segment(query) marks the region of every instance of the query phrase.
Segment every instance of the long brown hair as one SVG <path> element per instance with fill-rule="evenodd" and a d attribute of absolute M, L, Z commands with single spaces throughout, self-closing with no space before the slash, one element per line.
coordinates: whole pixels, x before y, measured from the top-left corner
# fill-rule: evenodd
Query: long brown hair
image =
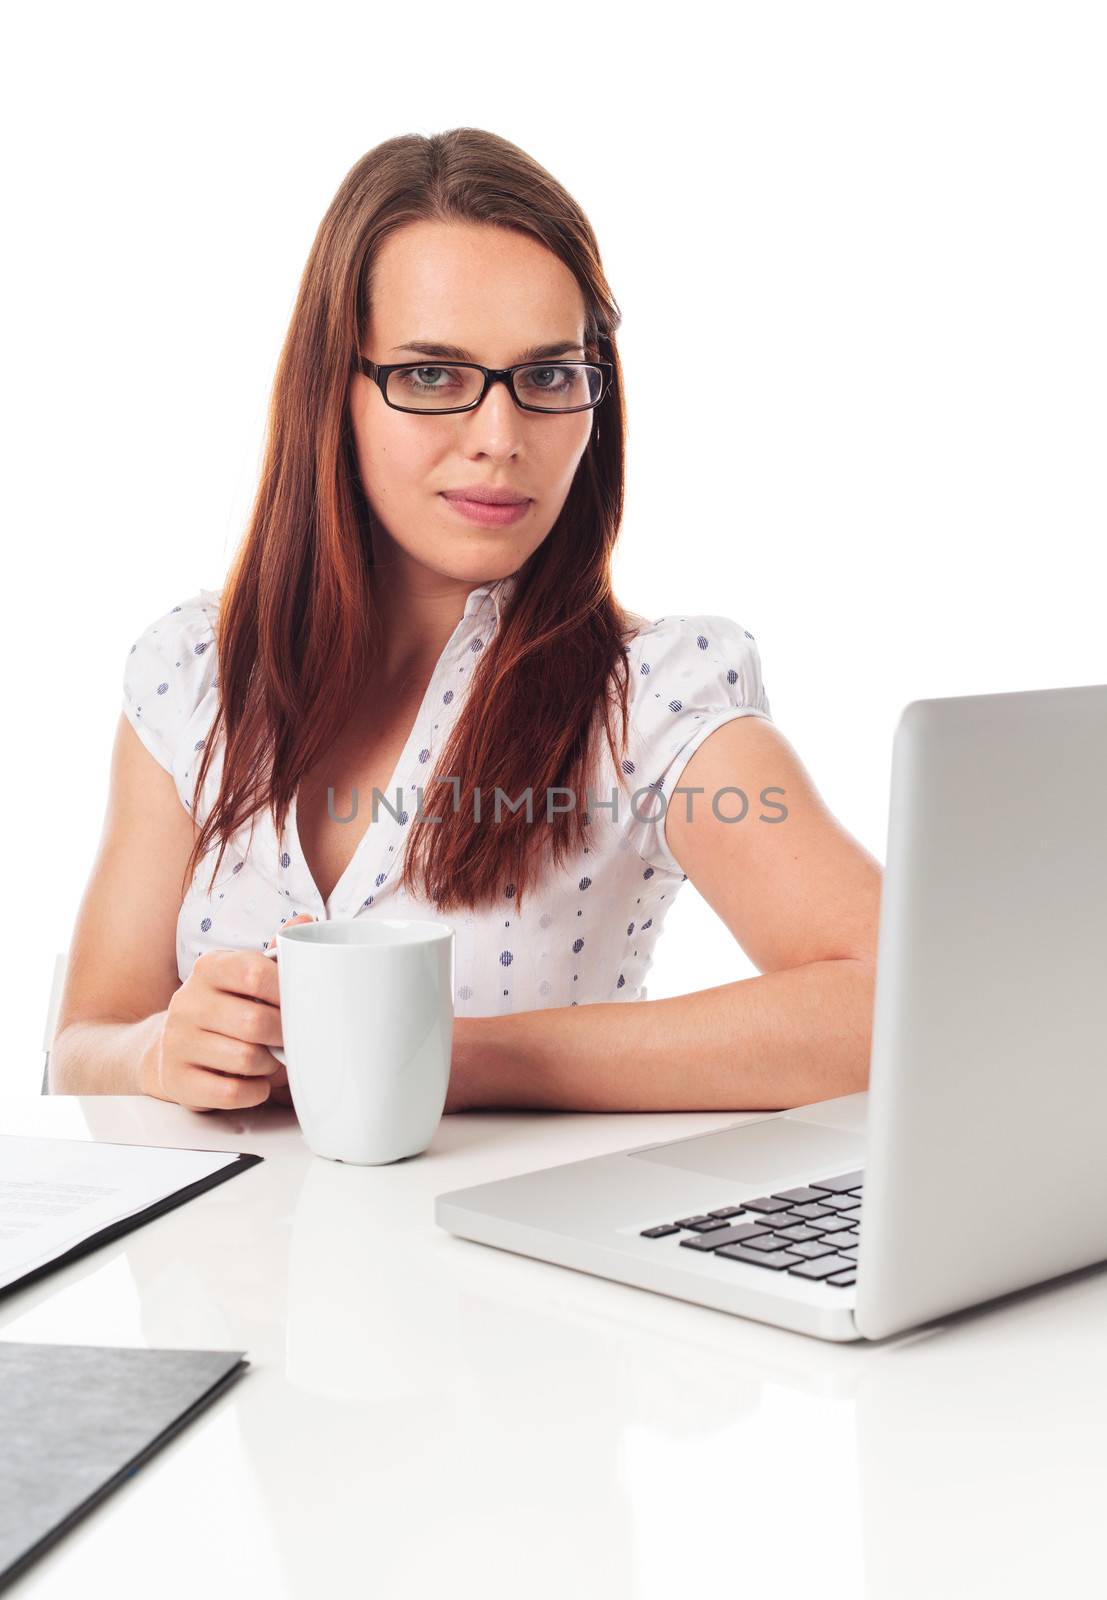
<path fill-rule="evenodd" d="M 586 356 L 611 362 L 615 372 L 561 513 L 546 538 L 519 570 L 491 647 L 483 652 L 436 776 L 466 775 L 463 798 L 481 788 L 481 821 L 448 784 L 426 780 L 422 809 L 409 831 L 401 884 L 441 908 L 471 907 L 514 893 L 515 905 L 546 868 L 586 842 L 587 806 L 601 721 L 621 783 L 610 712 L 621 711 L 621 750 L 627 736 L 627 639 L 637 623 L 612 594 L 610 563 L 623 512 L 626 423 L 615 334 L 622 317 L 605 278 L 593 229 L 577 204 L 541 166 L 515 145 L 485 130 L 462 127 L 428 137 L 410 134 L 387 140 L 365 154 L 345 176 L 319 227 L 305 267 L 274 381 L 262 471 L 249 522 L 224 586 L 217 625 L 218 710 L 195 780 L 200 794 L 221 730 L 227 737 L 219 793 L 193 844 L 186 881 L 218 838 L 212 885 L 231 837 L 262 807 L 270 808 L 279 835 L 299 785 L 344 728 L 375 660 L 372 517 L 359 475 L 347 402 L 351 363 L 366 332 L 375 254 L 389 232 L 416 220 L 477 222 L 520 231 L 542 243 L 570 269 L 584 294 Z M 508 806 L 493 820 L 496 786 L 513 802 L 530 787 L 535 820 Z M 546 817 L 547 790 L 570 789 L 577 798 L 576 808 Z"/>

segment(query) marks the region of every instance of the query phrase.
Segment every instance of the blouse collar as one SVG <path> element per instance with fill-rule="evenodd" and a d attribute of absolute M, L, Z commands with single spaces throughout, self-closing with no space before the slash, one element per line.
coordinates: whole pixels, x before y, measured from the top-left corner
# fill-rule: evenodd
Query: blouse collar
<path fill-rule="evenodd" d="M 468 596 L 463 615 L 467 618 L 477 615 L 486 605 L 490 604 L 497 623 L 501 621 L 503 612 L 516 590 L 518 581 L 516 574 L 510 574 L 500 579 L 488 582 L 471 590 Z"/>

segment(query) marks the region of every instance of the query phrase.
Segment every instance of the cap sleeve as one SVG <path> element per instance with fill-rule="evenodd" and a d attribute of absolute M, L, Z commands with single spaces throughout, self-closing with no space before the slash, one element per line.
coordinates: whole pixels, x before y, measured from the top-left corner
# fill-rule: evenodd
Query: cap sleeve
<path fill-rule="evenodd" d="M 215 628 L 218 605 L 218 592 L 203 589 L 150 623 L 130 648 L 124 665 L 122 709 L 145 747 L 173 777 L 183 804 L 191 810 L 191 792 L 185 782 L 195 751 L 201 748 L 212 719 L 216 689 Z"/>
<path fill-rule="evenodd" d="M 754 635 L 737 621 L 724 616 L 702 615 L 689 617 L 665 616 L 641 631 L 629 645 L 630 685 L 628 756 L 632 769 L 623 768 L 632 794 L 652 786 L 670 803 L 689 759 L 709 734 L 726 722 L 750 715 L 772 720 L 771 706 L 763 683 L 760 654 Z M 642 793 L 627 810 L 626 837 L 648 865 L 682 879 L 684 873 L 666 843 L 661 801 Z"/>

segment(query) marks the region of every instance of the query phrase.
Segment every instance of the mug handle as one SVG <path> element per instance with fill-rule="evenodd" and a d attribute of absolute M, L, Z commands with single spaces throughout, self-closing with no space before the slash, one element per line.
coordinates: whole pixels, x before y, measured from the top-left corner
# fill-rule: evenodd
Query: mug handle
<path fill-rule="evenodd" d="M 266 1047 L 275 1058 L 287 1069 L 287 1059 L 283 1047 L 270 1046 Z M 278 955 L 278 950 L 275 942 L 272 948 L 265 948 L 261 953 L 276 960 Z"/>

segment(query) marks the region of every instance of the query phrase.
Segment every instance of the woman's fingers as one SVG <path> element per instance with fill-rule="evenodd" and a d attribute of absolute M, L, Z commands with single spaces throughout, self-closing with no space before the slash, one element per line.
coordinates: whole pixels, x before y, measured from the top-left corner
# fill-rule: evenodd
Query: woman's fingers
<path fill-rule="evenodd" d="M 180 1069 L 179 1102 L 192 1110 L 241 1109 L 261 1104 L 272 1096 L 278 1104 L 291 1105 L 286 1068 L 272 1055 L 268 1047 L 283 1045 L 278 1002 L 253 998 L 235 988 L 225 988 L 211 974 L 204 1005 L 204 1026 L 193 1026 L 185 1042 L 188 1060 Z M 311 914 L 299 913 L 281 926 L 285 927 L 316 921 Z M 249 987 L 235 968 L 235 975 L 219 972 L 221 981 L 238 981 L 242 989 Z M 268 940 L 267 950 L 276 945 L 276 934 Z M 270 981 L 266 974 L 263 986 L 267 989 Z"/>
<path fill-rule="evenodd" d="M 279 1004 L 251 998 L 228 991 L 216 989 L 211 991 L 201 1017 L 197 1015 L 193 1018 L 205 1031 L 240 1041 L 268 1047 L 283 1045 Z"/>
<path fill-rule="evenodd" d="M 296 915 L 287 922 L 281 925 L 285 928 L 304 923 L 313 922 L 317 919 L 310 914 L 302 913 Z M 267 948 L 272 949 L 276 943 L 276 934 L 268 940 Z"/>
<path fill-rule="evenodd" d="M 272 1076 L 279 1068 L 280 1064 L 264 1044 L 197 1027 L 188 1042 L 185 1053 L 188 1063 L 197 1067 L 238 1077 Z"/>
<path fill-rule="evenodd" d="M 270 1097 L 271 1081 L 267 1076 L 242 1077 L 233 1076 L 199 1066 L 190 1065 L 179 1068 L 179 1103 L 192 1110 L 242 1109 L 260 1105 Z"/>

